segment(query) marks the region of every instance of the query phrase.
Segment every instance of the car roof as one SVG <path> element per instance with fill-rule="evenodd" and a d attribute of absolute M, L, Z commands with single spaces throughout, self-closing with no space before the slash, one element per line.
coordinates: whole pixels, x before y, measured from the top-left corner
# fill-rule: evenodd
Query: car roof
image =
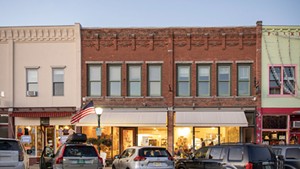
<path fill-rule="evenodd" d="M 125 149 L 132 148 L 140 149 L 145 148 L 160 148 L 167 149 L 165 147 L 155 146 L 132 146 Z"/>
<path fill-rule="evenodd" d="M 11 138 L 6 138 L 0 137 L 0 140 L 4 140 L 15 141 L 19 141 L 19 140 Z"/>

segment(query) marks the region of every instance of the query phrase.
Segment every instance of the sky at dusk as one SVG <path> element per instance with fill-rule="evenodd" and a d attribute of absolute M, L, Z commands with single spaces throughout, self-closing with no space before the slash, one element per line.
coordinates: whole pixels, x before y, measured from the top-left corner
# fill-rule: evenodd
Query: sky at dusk
<path fill-rule="evenodd" d="M 84 27 L 105 27 L 109 28 L 114 27 L 203 27 L 238 26 L 255 26 L 257 21 L 263 21 L 263 25 L 300 25 L 300 0 L 0 0 L 0 27 L 15 26 L 39 26 L 72 25 L 79 22 Z"/>

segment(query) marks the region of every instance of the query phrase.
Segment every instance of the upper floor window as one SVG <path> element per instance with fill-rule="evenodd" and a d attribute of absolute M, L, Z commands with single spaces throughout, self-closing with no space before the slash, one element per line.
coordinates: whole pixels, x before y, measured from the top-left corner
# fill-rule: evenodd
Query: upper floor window
<path fill-rule="evenodd" d="M 108 68 L 108 96 L 121 96 L 121 65 L 109 65 Z"/>
<path fill-rule="evenodd" d="M 92 64 L 88 65 L 88 96 L 101 96 L 101 65 L 97 64 Z"/>
<path fill-rule="evenodd" d="M 53 79 L 53 96 L 63 96 L 64 94 L 64 69 L 62 68 L 54 68 L 52 69 Z"/>
<path fill-rule="evenodd" d="M 38 69 L 36 68 L 27 68 L 26 71 L 26 84 L 27 96 L 37 96 L 38 88 Z"/>
<path fill-rule="evenodd" d="M 190 96 L 190 66 L 188 65 L 178 65 L 177 68 L 177 96 Z"/>
<path fill-rule="evenodd" d="M 231 83 L 230 79 L 231 75 L 231 69 L 229 65 L 219 65 L 218 68 L 218 96 L 230 96 L 230 89 Z"/>
<path fill-rule="evenodd" d="M 148 95 L 151 96 L 161 96 L 161 65 L 149 65 L 148 68 Z"/>
<path fill-rule="evenodd" d="M 141 66 L 139 65 L 129 65 L 128 68 L 128 95 L 131 96 L 141 96 Z"/>
<path fill-rule="evenodd" d="M 251 68 L 250 70 L 250 65 L 238 65 L 238 96 L 250 96 L 250 72 Z"/>
<path fill-rule="evenodd" d="M 198 65 L 197 70 L 198 68 L 198 73 L 197 80 L 198 84 L 197 85 L 197 95 L 200 96 L 210 96 L 210 87 L 211 81 L 210 66 L 206 65 Z"/>
<path fill-rule="evenodd" d="M 291 94 L 294 95 L 295 93 L 295 67 L 293 66 L 273 66 L 269 67 L 269 94 L 272 95 L 287 95 Z"/>

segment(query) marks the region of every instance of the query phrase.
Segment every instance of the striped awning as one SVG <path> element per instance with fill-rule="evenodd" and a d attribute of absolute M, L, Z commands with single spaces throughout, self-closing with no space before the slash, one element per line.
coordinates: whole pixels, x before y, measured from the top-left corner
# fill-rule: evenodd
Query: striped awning
<path fill-rule="evenodd" d="M 15 117 L 37 117 L 35 118 L 44 117 L 64 117 L 71 116 L 73 112 L 12 112 L 12 114 L 10 114 L 10 116 Z"/>

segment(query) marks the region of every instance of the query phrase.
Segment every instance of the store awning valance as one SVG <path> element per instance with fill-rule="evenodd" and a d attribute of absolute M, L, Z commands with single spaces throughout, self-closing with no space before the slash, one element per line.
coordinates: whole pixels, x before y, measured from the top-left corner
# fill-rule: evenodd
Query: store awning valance
<path fill-rule="evenodd" d="M 15 117 L 33 117 L 37 118 L 42 117 L 66 117 L 71 116 L 73 112 L 12 112 L 12 114 L 10 114 L 10 116 Z"/>
<path fill-rule="evenodd" d="M 167 118 L 167 113 L 165 112 L 104 112 L 101 116 L 101 121 L 100 119 L 101 126 L 166 126 Z M 97 120 L 98 118 L 96 114 L 91 114 L 78 121 L 80 122 L 75 124 L 78 126 L 95 126 L 99 125 Z"/>
<path fill-rule="evenodd" d="M 245 115 L 243 111 L 232 111 L 226 112 L 222 111 L 202 112 L 197 112 L 194 111 L 190 112 L 176 112 L 175 121 L 175 126 L 217 126 L 215 127 L 222 126 L 248 126 L 248 123 Z"/>

